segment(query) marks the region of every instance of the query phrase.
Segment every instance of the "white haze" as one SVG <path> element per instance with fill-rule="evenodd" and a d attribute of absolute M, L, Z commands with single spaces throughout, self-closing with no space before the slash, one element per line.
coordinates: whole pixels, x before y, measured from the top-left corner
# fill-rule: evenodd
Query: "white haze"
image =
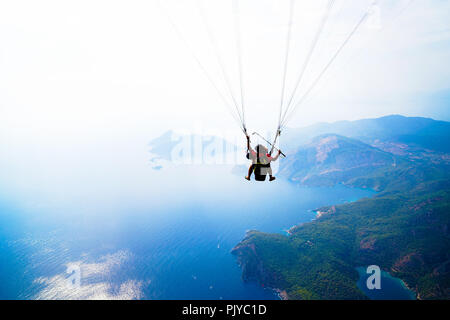
<path fill-rule="evenodd" d="M 198 122 L 206 130 L 238 130 L 219 97 L 196 64 L 189 50 L 173 29 L 166 12 L 182 32 L 186 41 L 210 72 L 221 91 L 227 92 L 198 12 L 197 0 L 161 1 L 162 7 L 155 1 L 83 1 L 16 1 L 0 1 L 0 187 L 14 195 L 14 190 L 40 191 L 44 189 L 64 197 L 67 193 L 59 186 L 86 185 L 79 195 L 95 194 L 97 185 L 83 183 L 97 180 L 112 189 L 105 197 L 120 196 L 124 185 L 131 185 L 140 179 L 144 181 L 157 173 L 148 169 L 147 141 L 166 130 L 175 129 L 191 130 Z M 348 46 L 288 126 L 300 126 L 317 122 L 380 116 L 393 113 L 448 118 L 448 106 L 434 106 L 434 99 L 448 93 L 449 75 L 449 1 L 406 1 L 379 0 L 381 30 L 364 26 Z M 289 0 L 242 0 L 241 11 L 245 93 L 248 124 L 251 130 L 275 126 L 280 97 Z M 305 80 L 305 86 L 312 81 L 372 1 L 338 0 Z M 297 0 L 287 91 L 291 91 L 326 2 Z M 205 1 L 205 9 L 215 33 L 220 50 L 237 93 L 239 89 L 232 17 L 231 1 Z M 114 182 L 108 185 L 108 177 Z"/>

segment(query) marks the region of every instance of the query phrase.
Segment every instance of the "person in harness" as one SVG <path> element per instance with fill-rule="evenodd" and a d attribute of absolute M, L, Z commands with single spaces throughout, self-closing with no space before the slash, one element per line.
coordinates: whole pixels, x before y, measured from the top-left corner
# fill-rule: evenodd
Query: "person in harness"
<path fill-rule="evenodd" d="M 250 138 L 247 134 L 247 158 L 253 161 L 248 170 L 248 175 L 244 178 L 250 181 L 253 172 L 255 176 L 255 180 L 260 181 L 265 181 L 267 173 L 269 176 L 269 181 L 272 181 L 276 179 L 272 174 L 272 170 L 270 164 L 272 161 L 276 161 L 281 153 L 280 149 L 275 157 L 271 156 L 267 148 L 260 144 L 255 147 L 256 151 L 251 148 L 250 142 Z"/>

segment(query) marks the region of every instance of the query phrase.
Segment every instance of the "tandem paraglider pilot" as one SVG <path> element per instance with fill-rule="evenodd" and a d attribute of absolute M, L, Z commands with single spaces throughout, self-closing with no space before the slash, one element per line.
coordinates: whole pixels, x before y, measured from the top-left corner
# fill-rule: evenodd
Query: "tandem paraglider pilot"
<path fill-rule="evenodd" d="M 254 151 L 252 148 L 250 142 L 250 138 L 247 134 L 247 158 L 252 161 L 252 163 L 249 168 L 248 175 L 244 178 L 250 181 L 252 173 L 254 173 L 255 179 L 257 181 L 265 181 L 267 174 L 269 175 L 269 181 L 272 181 L 276 179 L 272 174 L 271 163 L 272 161 L 276 161 L 279 157 L 282 151 L 278 150 L 277 156 L 272 157 L 268 150 L 264 145 L 258 144 Z"/>

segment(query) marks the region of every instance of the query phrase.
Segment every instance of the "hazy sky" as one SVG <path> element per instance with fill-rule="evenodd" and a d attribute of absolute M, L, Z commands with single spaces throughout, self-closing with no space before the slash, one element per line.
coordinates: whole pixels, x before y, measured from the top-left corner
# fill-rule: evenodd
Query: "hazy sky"
<path fill-rule="evenodd" d="M 222 91 L 226 91 L 212 48 L 200 18 L 197 0 L 163 0 L 163 11 L 156 1 L 82 1 L 16 1 L 0 1 L 0 131 L 2 142 L 27 140 L 46 141 L 56 139 L 88 141 L 100 137 L 121 138 L 132 135 L 145 139 L 167 128 L 191 128 L 195 121 L 206 128 L 237 128 L 218 96 L 197 65 L 190 51 L 178 36 L 165 13 L 167 12 L 183 34 L 184 39 L 200 59 Z M 379 0 L 375 23 L 364 25 L 289 124 L 297 126 L 323 121 L 372 117 L 395 113 L 418 116 L 427 116 L 449 120 L 450 48 L 450 1 L 438 0 L 383 0 Z M 259 127 L 274 123 L 279 108 L 289 0 L 242 0 L 240 9 L 245 97 L 249 126 Z M 337 0 L 305 77 L 304 89 L 312 81 L 372 2 L 356 0 Z M 328 1 L 297 0 L 287 82 L 287 93 L 292 90 L 309 45 Z M 239 89 L 231 0 L 207 0 L 205 10 L 235 91 Z"/>

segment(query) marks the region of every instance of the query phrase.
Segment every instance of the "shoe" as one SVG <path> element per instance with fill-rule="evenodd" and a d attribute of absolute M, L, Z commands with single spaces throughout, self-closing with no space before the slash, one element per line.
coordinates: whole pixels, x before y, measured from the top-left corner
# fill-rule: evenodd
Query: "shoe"
<path fill-rule="evenodd" d="M 250 181 L 250 177 L 246 176 L 245 179 L 249 181 Z"/>
<path fill-rule="evenodd" d="M 276 177 L 271 177 L 270 176 L 269 181 L 273 181 L 276 180 Z"/>

